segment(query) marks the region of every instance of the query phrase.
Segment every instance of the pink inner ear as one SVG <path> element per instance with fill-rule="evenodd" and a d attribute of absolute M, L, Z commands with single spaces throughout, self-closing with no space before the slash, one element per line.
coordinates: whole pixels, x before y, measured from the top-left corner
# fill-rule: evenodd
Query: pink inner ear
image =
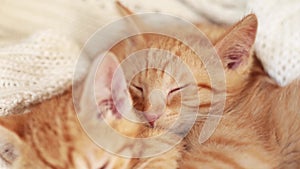
<path fill-rule="evenodd" d="M 240 46 L 237 46 L 237 47 L 229 49 L 225 56 L 226 60 L 226 65 L 228 69 L 233 69 L 233 70 L 238 68 L 243 62 L 247 62 L 248 57 L 250 52 L 244 48 Z M 250 49 L 252 47 L 248 47 L 250 51 Z"/>
<path fill-rule="evenodd" d="M 227 64 L 227 66 L 229 69 L 233 69 L 233 70 L 239 67 L 239 66 L 241 62 L 242 61 L 237 61 L 239 62 L 231 62 Z"/>
<path fill-rule="evenodd" d="M 96 98 L 96 99 L 98 102 L 102 100 L 109 99 L 110 99 L 111 95 L 111 86 L 112 80 L 114 73 L 117 68 L 118 64 L 118 62 L 113 54 L 109 53 L 104 56 L 100 56 L 98 57 L 102 57 L 98 65 L 95 76 L 94 85 L 95 89 L 94 90 Z"/>
<path fill-rule="evenodd" d="M 220 56 L 225 67 L 229 69 L 233 69 L 233 70 L 238 68 L 242 65 L 246 65 L 251 53 L 252 44 L 250 45 L 246 43 L 249 43 L 241 40 L 227 39 L 225 39 L 223 43 L 219 44 L 218 48 L 217 48 L 219 56 Z"/>
<path fill-rule="evenodd" d="M 127 109 L 130 97 L 129 97 L 126 80 L 124 74 L 122 70 L 119 66 L 119 62 L 114 54 L 110 53 L 106 54 L 108 55 L 105 55 L 99 64 L 96 72 L 95 79 L 95 94 L 97 103 L 103 103 L 103 101 L 109 101 L 109 107 L 112 113 L 118 118 L 120 116 L 119 112 L 120 113 L 128 111 Z M 102 109 L 104 107 L 98 107 L 98 109 Z M 103 104 L 99 104 L 99 106 L 103 106 Z"/>

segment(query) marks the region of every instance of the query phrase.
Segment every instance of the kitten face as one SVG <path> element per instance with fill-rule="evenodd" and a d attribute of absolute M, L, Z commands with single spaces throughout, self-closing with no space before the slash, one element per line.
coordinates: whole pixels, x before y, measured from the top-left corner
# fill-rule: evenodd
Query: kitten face
<path fill-rule="evenodd" d="M 172 77 L 165 72 L 155 69 L 149 69 L 136 75 L 131 81 L 129 89 L 134 101 L 134 106 L 137 110 L 138 114 L 143 119 L 152 127 L 170 127 L 177 118 L 180 112 L 181 94 L 180 88 Z"/>
<path fill-rule="evenodd" d="M 179 116 L 184 114 L 180 111 L 184 108 L 182 104 L 193 101 L 198 99 L 198 95 L 196 79 L 204 81 L 209 83 L 209 77 L 200 59 L 187 46 L 175 39 L 157 35 L 148 34 L 144 36 L 147 42 L 139 43 L 144 45 L 132 47 L 132 45 L 128 46 L 128 41 L 139 41 L 138 37 L 133 37 L 129 40 L 123 41 L 117 45 L 111 50 L 119 60 L 125 75 L 133 102 L 133 106 L 136 110 L 136 114 L 145 125 L 150 127 L 169 128 L 177 120 Z M 206 96 L 210 95 L 210 90 L 202 90 L 201 94 Z M 157 52 L 156 49 L 160 49 L 171 52 L 168 54 Z M 131 53 L 137 53 L 142 50 L 141 54 L 137 54 L 131 59 Z M 203 97 L 203 102 L 211 99 Z M 196 102 L 195 106 L 199 106 Z"/>

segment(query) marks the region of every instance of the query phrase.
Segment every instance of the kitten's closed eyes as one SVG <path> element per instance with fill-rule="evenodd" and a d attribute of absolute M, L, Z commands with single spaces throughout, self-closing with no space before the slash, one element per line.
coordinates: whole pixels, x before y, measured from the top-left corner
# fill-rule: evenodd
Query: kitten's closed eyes
<path fill-rule="evenodd" d="M 173 106 L 171 105 L 174 101 L 176 103 L 180 103 L 181 95 L 182 90 L 184 90 L 184 88 L 188 87 L 189 84 L 178 87 L 168 90 L 168 92 L 163 99 L 166 100 L 161 103 L 166 104 L 166 106 Z M 137 111 L 138 112 L 138 116 L 143 119 L 147 116 L 147 115 L 149 116 L 145 118 L 152 127 L 154 126 L 154 122 L 160 118 L 163 114 L 164 113 L 160 113 L 156 112 L 157 116 L 155 115 L 154 114 L 151 118 L 149 114 L 149 113 L 147 114 L 147 112 Z M 144 91 L 143 87 L 138 86 L 134 84 L 131 84 L 130 88 L 132 91 L 133 94 L 134 92 L 135 97 L 143 98 L 145 94 L 144 95 Z M 147 95 L 145 96 L 149 96 L 149 97 L 151 96 Z"/>
<path fill-rule="evenodd" d="M 257 103 L 246 100 L 247 97 L 253 98 L 251 92 L 246 96 L 241 92 L 246 92 L 249 87 L 245 86 L 249 81 L 257 80 L 257 77 L 251 77 L 251 72 L 256 72 L 251 69 L 261 68 L 258 63 L 252 64 L 253 55 L 252 50 L 256 34 L 257 26 L 257 20 L 255 15 L 249 15 L 230 29 L 223 35 L 219 36 L 218 40 L 214 41 L 215 47 L 223 63 L 226 75 L 228 96 L 227 99 L 224 118 L 213 136 L 207 142 L 202 145 L 198 144 L 199 133 L 205 119 L 205 113 L 202 116 L 186 138 L 186 151 L 181 151 L 183 158 L 182 162 L 177 156 L 179 168 L 254 168 L 263 168 L 274 169 L 280 163 L 278 159 L 281 155 L 277 153 L 278 146 L 271 147 L 266 146 L 270 140 L 263 140 L 260 135 L 267 135 L 274 131 L 265 130 L 259 134 L 261 128 L 265 125 L 265 121 L 269 121 L 264 111 L 257 116 L 250 116 L 252 112 L 246 109 L 248 103 L 255 108 Z M 149 70 L 147 73 L 142 73 L 131 81 L 137 86 L 143 86 L 142 90 L 131 90 L 135 107 L 146 112 L 149 108 L 149 98 L 153 89 L 158 89 L 166 92 L 169 96 L 174 94 L 181 88 L 168 88 L 173 82 L 166 76 L 162 76 L 160 71 Z M 184 60 L 193 60 L 193 55 L 189 53 L 185 55 L 189 49 L 178 43 L 169 39 L 166 44 L 162 41 L 163 37 L 159 38 L 153 38 L 148 36 L 144 36 L 145 42 L 140 44 L 145 44 L 144 49 L 145 47 L 162 48 L 174 52 L 181 53 L 180 57 Z M 204 65 L 186 62 L 199 74 L 196 77 L 198 82 L 200 98 L 205 101 L 199 105 L 200 113 L 203 112 L 202 108 L 208 108 L 212 105 L 210 102 L 210 94 L 203 94 L 203 90 L 211 92 L 223 92 L 218 89 L 212 89 L 206 74 L 201 67 L 192 67 L 195 65 Z M 160 118 L 156 120 L 157 126 L 159 128 L 175 121 L 178 114 L 178 107 L 172 107 L 171 101 L 167 101 L 168 104 L 164 113 Z M 146 163 L 154 159 L 148 159 L 140 159 L 140 166 L 144 165 L 153 167 L 155 164 Z M 239 107 L 238 111 L 231 115 L 231 110 L 235 110 L 235 107 L 230 107 L 233 105 Z M 237 106 L 237 102 L 244 100 L 245 105 L 241 106 Z M 117 48 L 112 50 L 117 56 L 121 55 Z M 177 48 L 167 48 L 173 44 L 177 44 Z M 175 105 L 181 102 L 181 100 L 175 100 Z M 142 93 L 142 97 L 134 92 Z M 147 47 L 147 43 L 152 44 Z M 160 156 L 161 161 L 164 157 Z M 156 42 L 149 43 L 153 40 Z M 118 59 L 122 60 L 122 56 Z M 167 96 L 167 100 L 171 100 Z"/>
<path fill-rule="evenodd" d="M 177 119 L 181 101 L 189 101 L 176 96 L 187 93 L 193 96 L 191 87 L 199 86 L 198 93 L 203 101 L 198 105 L 203 116 L 199 117 L 196 123 L 185 139 L 168 152 L 151 158 L 131 159 L 119 158 L 104 151 L 94 144 L 82 130 L 73 108 L 71 90 L 61 95 L 31 107 L 31 113 L 0 118 L 0 149 L 0 158 L 4 161 L 6 166 L 15 169 L 64 169 L 106 169 L 110 168 L 119 169 L 123 168 L 134 169 L 148 168 L 155 169 L 182 169 L 238 168 L 253 169 L 298 169 L 300 165 L 300 146 L 299 113 L 299 80 L 284 88 L 279 88 L 266 75 L 257 60 L 252 65 L 252 47 L 255 37 L 257 25 L 257 18 L 253 15 L 249 15 L 230 29 L 215 42 L 215 47 L 219 54 L 224 66 L 227 82 L 227 100 L 224 115 L 218 127 L 210 139 L 200 145 L 198 141 L 200 130 L 207 119 L 203 110 L 210 107 L 210 97 L 212 92 L 222 92 L 217 89 L 213 89 L 203 67 L 196 67 L 202 64 L 192 64 L 191 68 L 196 72 L 198 84 L 176 86 L 175 80 L 159 71 L 149 70 L 145 73 L 138 74 L 132 81 L 130 89 L 127 88 L 124 72 L 117 72 L 116 77 L 119 83 L 113 85 L 111 72 L 115 72 L 117 66 L 126 53 L 118 47 L 131 47 L 122 42 L 111 50 L 116 54 L 109 53 L 104 59 L 101 69 L 96 76 L 95 83 L 96 100 L 101 113 L 97 114 L 90 106 L 91 100 L 95 99 L 89 90 L 93 84 L 86 85 L 80 105 L 85 116 L 80 117 L 87 122 L 85 128 L 91 127 L 92 134 L 108 128 L 95 117 L 100 115 L 116 130 L 129 137 L 150 137 L 166 133 L 165 129 Z M 123 115 L 133 118 L 136 117 L 131 105 L 138 109 L 156 113 L 155 108 L 162 102 L 154 103 L 154 108 L 148 103 L 152 89 L 160 89 L 164 94 L 163 101 L 165 108 L 160 118 L 155 120 L 157 124 L 150 128 L 135 124 L 125 119 Z M 140 44 L 158 45 L 173 52 L 188 53 L 180 56 L 183 60 L 187 58 L 193 62 L 195 57 L 188 52 L 188 48 L 173 39 L 166 41 L 166 37 L 145 36 L 146 42 Z M 160 148 L 167 144 L 175 145 L 173 140 L 177 140 L 181 133 L 172 130 L 166 139 L 160 139 L 153 143 Z M 107 140 L 113 148 L 129 148 L 125 144 L 116 139 Z M 116 94 L 114 100 L 118 106 L 118 111 L 112 101 L 112 95 Z M 111 135 L 109 131 L 102 140 Z M 208 29 L 210 34 L 215 34 L 212 30 Z M 94 128 L 93 123 L 97 124 L 98 128 Z M 173 46 L 170 50 L 167 46 Z M 110 88 L 114 86 L 114 91 Z"/>

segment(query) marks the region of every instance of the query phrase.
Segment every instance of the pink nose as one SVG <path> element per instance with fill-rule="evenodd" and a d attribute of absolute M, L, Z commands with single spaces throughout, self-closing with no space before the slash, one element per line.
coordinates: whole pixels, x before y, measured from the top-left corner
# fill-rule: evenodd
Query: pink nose
<path fill-rule="evenodd" d="M 154 128 L 154 124 L 157 119 L 160 119 L 158 118 L 162 115 L 161 114 L 157 114 L 145 112 L 143 114 L 146 119 L 152 128 L 153 126 Z"/>

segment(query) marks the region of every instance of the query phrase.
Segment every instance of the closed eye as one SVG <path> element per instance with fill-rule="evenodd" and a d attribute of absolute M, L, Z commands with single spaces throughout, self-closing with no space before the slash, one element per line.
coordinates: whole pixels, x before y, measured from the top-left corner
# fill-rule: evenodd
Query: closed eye
<path fill-rule="evenodd" d="M 186 85 L 176 88 L 173 89 L 169 91 L 168 95 L 175 94 L 175 93 L 180 91 L 184 88 L 188 86 L 190 84 L 186 84 Z"/>
<path fill-rule="evenodd" d="M 143 88 L 134 84 L 130 85 L 135 89 L 141 92 L 142 94 L 143 92 Z"/>
<path fill-rule="evenodd" d="M 170 91 L 169 91 L 168 95 L 179 91 L 184 87 L 179 87 L 174 89 L 173 89 Z"/>
<path fill-rule="evenodd" d="M 170 104 L 174 102 L 177 103 L 179 102 L 177 101 L 181 101 L 177 99 L 181 99 L 181 96 L 178 95 L 180 91 L 181 91 L 185 88 L 189 86 L 191 84 L 188 84 L 181 86 L 173 89 L 169 91 L 168 95 L 167 96 L 167 105 L 170 106 L 172 105 Z"/>

